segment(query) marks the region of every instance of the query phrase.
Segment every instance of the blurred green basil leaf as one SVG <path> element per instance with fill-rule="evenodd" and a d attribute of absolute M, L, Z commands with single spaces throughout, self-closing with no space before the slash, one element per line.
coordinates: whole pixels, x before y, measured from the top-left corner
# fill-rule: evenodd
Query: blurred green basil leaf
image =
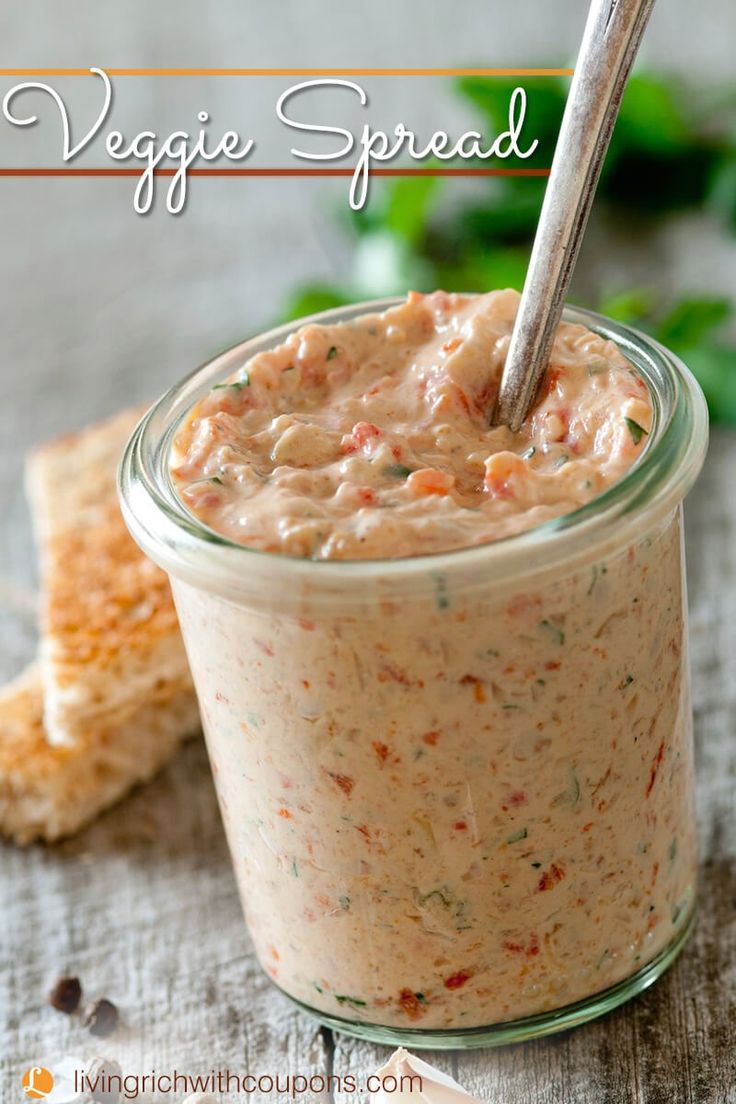
<path fill-rule="evenodd" d="M 656 325 L 654 329 L 655 337 L 665 345 L 675 349 L 688 348 L 696 345 L 731 316 L 733 312 L 732 303 L 727 298 L 700 297 L 681 299 Z"/>

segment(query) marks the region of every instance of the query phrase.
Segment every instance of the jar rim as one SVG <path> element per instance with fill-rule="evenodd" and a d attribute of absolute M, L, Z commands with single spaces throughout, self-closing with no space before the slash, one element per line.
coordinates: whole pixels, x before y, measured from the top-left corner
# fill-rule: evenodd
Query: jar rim
<path fill-rule="evenodd" d="M 412 579 L 454 572 L 486 570 L 496 580 L 505 575 L 519 576 L 598 548 L 613 537 L 620 542 L 637 519 L 637 507 L 664 513 L 673 509 L 687 493 L 701 469 L 707 446 L 707 407 L 700 386 L 682 361 L 650 336 L 581 307 L 565 307 L 563 321 L 580 324 L 614 343 L 647 382 L 655 413 L 646 449 L 623 477 L 585 505 L 527 530 L 487 543 L 399 558 L 340 560 L 316 560 L 252 548 L 211 530 L 190 513 L 176 493 L 167 468 L 171 444 L 182 418 L 213 384 L 229 376 L 256 352 L 275 347 L 304 325 L 333 323 L 388 309 L 404 301 L 404 296 L 354 303 L 297 319 L 232 346 L 188 375 L 158 399 L 137 424 L 125 448 L 117 478 L 121 507 L 130 532 L 146 554 L 172 575 L 184 577 L 200 586 L 234 596 L 240 588 L 257 593 L 259 582 L 282 580 L 286 585 L 347 586 L 390 578 L 405 585 Z"/>

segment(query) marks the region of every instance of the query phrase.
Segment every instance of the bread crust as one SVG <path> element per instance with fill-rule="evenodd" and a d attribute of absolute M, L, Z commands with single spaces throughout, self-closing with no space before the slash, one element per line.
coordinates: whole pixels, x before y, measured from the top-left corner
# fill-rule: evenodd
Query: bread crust
<path fill-rule="evenodd" d="M 0 833 L 24 845 L 36 840 L 52 842 L 76 831 L 123 796 L 136 784 L 147 781 L 169 760 L 184 739 L 200 730 L 196 698 L 190 684 L 164 686 L 137 707 L 122 723 L 85 729 L 72 747 L 49 744 L 43 724 L 43 695 L 39 667 L 35 664 L 0 692 Z"/>
<path fill-rule="evenodd" d="M 41 564 L 42 599 L 41 606 L 40 675 L 43 689 L 45 726 L 48 742 L 57 745 L 74 745 L 91 729 L 123 724 L 157 691 L 192 685 L 167 576 L 141 553 L 127 531 L 117 503 L 116 471 L 124 446 L 142 412 L 132 408 L 90 428 L 63 437 L 35 451 L 27 460 L 26 479 Z"/>

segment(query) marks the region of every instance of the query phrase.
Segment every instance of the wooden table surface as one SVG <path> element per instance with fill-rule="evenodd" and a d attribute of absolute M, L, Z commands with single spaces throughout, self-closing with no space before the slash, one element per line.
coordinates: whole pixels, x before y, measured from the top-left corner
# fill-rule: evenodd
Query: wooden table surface
<path fill-rule="evenodd" d="M 177 1069 L 200 1074 L 219 1067 L 241 1073 L 356 1073 L 361 1080 L 385 1060 L 388 1050 L 331 1034 L 292 1007 L 259 972 L 244 928 L 203 745 L 197 740 L 153 783 L 141 789 L 76 838 L 51 848 L 2 848 L 0 992 L 0 1100 L 21 1101 L 20 1074 L 29 1064 L 98 1053 L 117 1059 L 126 1072 Z M 736 1100 L 736 820 L 734 812 L 736 745 L 736 488 L 733 434 L 715 432 L 703 477 L 688 501 L 687 525 L 702 874 L 699 919 L 695 935 L 673 969 L 647 993 L 599 1021 L 555 1038 L 498 1050 L 427 1055 L 482 1100 L 502 1104 L 691 1104 L 716 1104 Z M 96 1045 L 79 1023 L 55 1013 L 44 1001 L 51 982 L 62 972 L 78 973 L 89 995 L 108 996 L 120 1006 L 125 1023 L 113 1037 Z M 18 591 L 12 600 L 16 613 L 4 615 L 4 635 L 8 640 L 24 616 Z M 329 1094 L 307 1094 L 302 1100 L 328 1099 Z M 180 1101 L 182 1094 L 147 1099 Z M 337 1100 L 364 1098 L 336 1093 Z"/>

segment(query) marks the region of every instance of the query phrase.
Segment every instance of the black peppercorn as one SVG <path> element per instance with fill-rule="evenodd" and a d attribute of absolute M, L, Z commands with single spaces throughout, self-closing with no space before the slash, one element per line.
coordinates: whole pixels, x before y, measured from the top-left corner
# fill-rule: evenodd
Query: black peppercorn
<path fill-rule="evenodd" d="M 80 1002 L 82 991 L 80 982 L 77 977 L 61 977 L 56 982 L 48 997 L 49 1003 L 57 1010 L 66 1014 L 70 1014 L 76 1011 Z"/>
<path fill-rule="evenodd" d="M 104 1038 L 111 1034 L 117 1027 L 119 1016 L 116 1006 L 110 1001 L 104 998 L 96 1001 L 86 1009 L 84 1020 L 84 1024 L 93 1036 Z"/>

